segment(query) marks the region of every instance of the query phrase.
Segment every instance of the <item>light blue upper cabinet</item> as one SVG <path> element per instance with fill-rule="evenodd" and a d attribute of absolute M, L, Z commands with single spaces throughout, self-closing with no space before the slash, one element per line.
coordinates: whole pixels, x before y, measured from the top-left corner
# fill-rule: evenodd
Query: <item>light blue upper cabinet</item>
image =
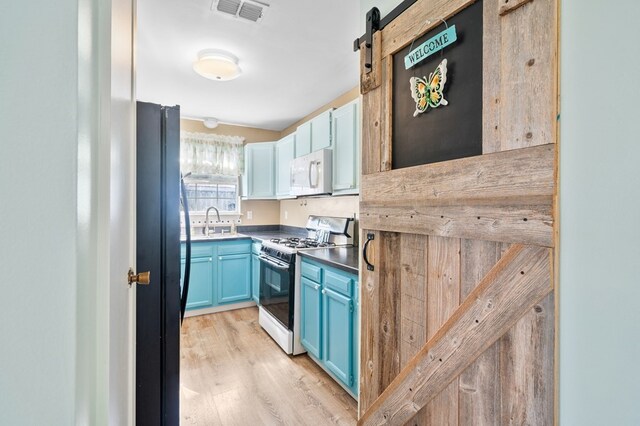
<path fill-rule="evenodd" d="M 295 151 L 295 156 L 298 157 L 311 153 L 311 121 L 307 121 L 298 127 L 296 132 Z"/>
<path fill-rule="evenodd" d="M 275 169 L 276 177 L 276 195 L 278 199 L 285 198 L 292 198 L 291 193 L 290 162 L 295 158 L 296 140 L 296 133 L 287 136 L 276 143 L 275 147 L 276 165 Z"/>
<path fill-rule="evenodd" d="M 264 142 L 262 143 L 253 143 L 245 145 L 245 173 L 246 191 L 242 191 L 248 199 L 274 199 L 276 194 L 275 185 L 275 142 Z"/>
<path fill-rule="evenodd" d="M 333 181 L 332 185 L 334 194 L 357 194 L 359 190 L 360 162 L 360 100 L 358 99 L 335 110 L 332 115 L 333 159 Z"/>
<path fill-rule="evenodd" d="M 311 120 L 311 151 L 313 152 L 325 148 L 330 148 L 332 143 L 332 125 L 331 121 L 332 117 L 332 108 L 319 115 Z"/>

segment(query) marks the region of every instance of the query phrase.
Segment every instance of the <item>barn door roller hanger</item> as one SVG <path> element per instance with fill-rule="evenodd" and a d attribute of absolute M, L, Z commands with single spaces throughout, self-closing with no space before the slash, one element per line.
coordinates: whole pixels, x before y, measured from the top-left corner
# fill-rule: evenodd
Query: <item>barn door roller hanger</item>
<path fill-rule="evenodd" d="M 405 0 L 384 17 L 385 18 L 380 19 L 380 13 L 378 7 L 374 7 L 366 14 L 366 32 L 360 37 L 354 40 L 354 52 L 358 51 L 362 43 L 365 42 L 365 54 L 364 69 L 360 71 L 366 73 L 370 73 L 372 69 L 372 56 L 373 36 L 375 32 L 381 30 L 418 0 Z"/>

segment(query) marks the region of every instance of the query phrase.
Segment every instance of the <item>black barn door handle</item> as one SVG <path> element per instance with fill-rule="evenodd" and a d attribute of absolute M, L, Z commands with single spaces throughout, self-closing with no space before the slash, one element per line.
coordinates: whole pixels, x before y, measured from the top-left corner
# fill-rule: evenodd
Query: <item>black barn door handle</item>
<path fill-rule="evenodd" d="M 374 271 L 374 265 L 372 265 L 369 261 L 367 257 L 367 249 L 369 244 L 374 238 L 375 234 L 371 233 L 367 233 L 367 240 L 364 245 L 362 255 L 363 255 L 363 259 L 367 266 L 367 270 L 372 271 Z"/>

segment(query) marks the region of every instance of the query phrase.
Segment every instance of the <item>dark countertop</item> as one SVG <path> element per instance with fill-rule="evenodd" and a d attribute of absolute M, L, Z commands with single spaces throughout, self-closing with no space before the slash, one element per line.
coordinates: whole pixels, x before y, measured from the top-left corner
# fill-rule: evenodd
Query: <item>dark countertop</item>
<path fill-rule="evenodd" d="M 359 256 L 359 251 L 358 247 L 352 246 L 347 247 L 343 247 L 308 250 L 302 250 L 297 253 L 301 256 L 309 258 L 338 268 L 350 273 L 358 274 Z"/>

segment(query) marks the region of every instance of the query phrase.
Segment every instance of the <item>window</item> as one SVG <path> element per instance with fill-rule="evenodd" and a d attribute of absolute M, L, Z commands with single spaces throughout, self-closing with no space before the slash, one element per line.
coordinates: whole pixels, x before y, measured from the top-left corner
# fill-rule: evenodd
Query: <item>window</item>
<path fill-rule="evenodd" d="M 214 207 L 218 208 L 220 212 L 229 212 L 236 213 L 239 211 L 238 200 L 238 179 L 234 177 L 224 176 L 190 176 L 185 182 L 186 190 L 190 212 L 204 212 L 210 207 Z"/>
<path fill-rule="evenodd" d="M 203 213 L 210 207 L 215 207 L 222 213 L 232 213 L 239 214 L 239 177 L 242 173 L 243 167 L 243 144 L 244 138 L 237 136 L 229 136 L 214 134 L 181 132 L 180 156 L 181 172 L 186 176 L 185 183 L 190 212 Z"/>

